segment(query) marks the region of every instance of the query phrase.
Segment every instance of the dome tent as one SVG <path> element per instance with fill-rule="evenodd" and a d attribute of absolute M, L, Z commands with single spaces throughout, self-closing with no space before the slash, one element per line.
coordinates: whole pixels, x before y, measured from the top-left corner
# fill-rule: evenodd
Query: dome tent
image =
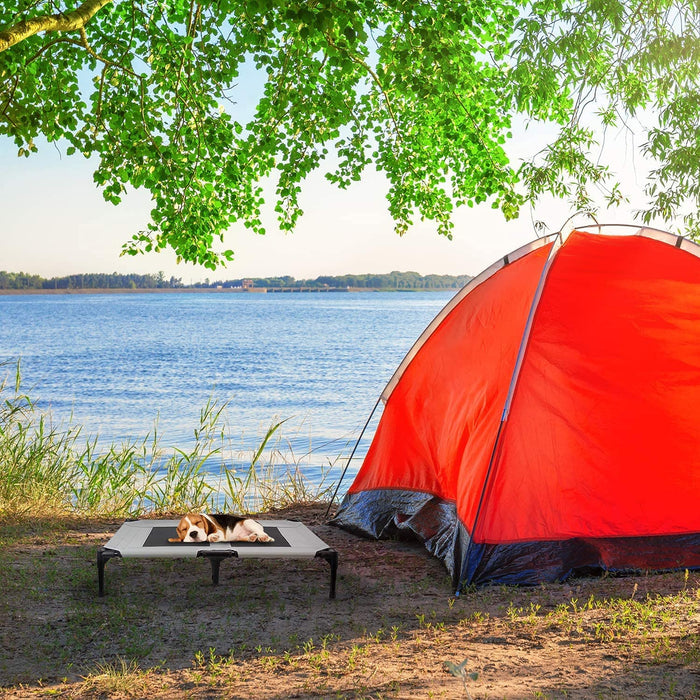
<path fill-rule="evenodd" d="M 564 579 L 573 572 L 700 568 L 700 245 L 650 228 L 635 229 L 634 235 L 609 235 L 597 226 L 539 239 L 497 262 L 463 288 L 434 319 L 405 358 L 383 392 L 384 410 L 368 453 L 332 522 L 352 531 L 378 539 L 409 530 L 446 563 L 456 589 L 470 583 L 534 583 Z"/>

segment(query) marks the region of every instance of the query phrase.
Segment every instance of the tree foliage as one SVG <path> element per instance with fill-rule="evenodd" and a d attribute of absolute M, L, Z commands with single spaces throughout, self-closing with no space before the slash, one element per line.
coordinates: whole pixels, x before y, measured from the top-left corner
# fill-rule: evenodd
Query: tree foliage
<path fill-rule="evenodd" d="M 623 195 L 598 151 L 599 128 L 633 128 L 641 134 L 641 150 L 654 161 L 644 217 L 671 219 L 685 212 L 687 228 L 698 231 L 700 136 L 698 131 L 700 51 L 700 5 L 697 0 L 529 0 L 288 0 L 0 0 L 0 134 L 13 138 L 21 157 L 35 152 L 42 137 L 67 151 L 98 158 L 94 178 L 108 201 L 118 203 L 128 188 L 146 188 L 153 198 L 150 224 L 124 247 L 127 254 L 172 247 L 180 258 L 213 267 L 234 253 L 216 249 L 235 220 L 262 234 L 263 181 L 275 178 L 275 209 L 282 229 L 291 231 L 301 214 L 299 197 L 304 179 L 318 167 L 339 187 L 348 187 L 371 164 L 389 178 L 388 205 L 400 234 L 418 217 L 435 221 L 439 233 L 450 236 L 453 207 L 489 202 L 509 219 L 546 192 L 571 199 L 575 208 L 592 206 L 592 188 L 602 187 L 611 203 Z M 508 154 L 515 127 L 533 121 L 556 125 L 555 136 L 545 148 L 520 162 Z M 245 117 L 236 102 L 242 73 L 254 70 L 260 96 L 253 117 Z"/>
<path fill-rule="evenodd" d="M 152 274 L 90 273 L 48 278 L 38 275 L 0 271 L 0 290 L 15 290 L 42 289 L 46 290 L 93 289 L 145 289 L 178 288 L 185 287 L 180 278 L 171 277 L 166 280 L 164 273 Z"/>
<path fill-rule="evenodd" d="M 287 289 L 341 289 L 354 288 L 399 290 L 404 289 L 429 290 L 462 288 L 472 278 L 467 275 L 424 275 L 414 272 L 404 272 L 353 274 L 338 276 L 320 276 L 314 279 L 296 279 L 292 276 L 206 281 L 187 285 L 179 278 L 172 276 L 167 280 L 162 272 L 153 274 L 85 273 L 47 279 L 37 275 L 0 271 L 0 290 L 69 290 L 92 289 L 160 289 L 213 288 L 242 288 L 245 282 L 252 282 L 254 288 Z"/>
<path fill-rule="evenodd" d="M 322 289 L 326 288 L 339 289 L 355 288 L 360 289 L 401 290 L 454 290 L 465 286 L 472 278 L 468 275 L 440 275 L 436 274 L 422 275 L 416 272 L 406 272 L 394 271 L 390 273 L 347 274 L 336 276 L 319 276 L 313 279 L 296 279 L 290 276 L 267 278 L 252 278 L 253 286 L 257 288 L 282 289 Z M 243 279 L 217 281 L 206 284 L 195 283 L 194 287 L 204 286 L 230 288 L 243 286 Z"/>

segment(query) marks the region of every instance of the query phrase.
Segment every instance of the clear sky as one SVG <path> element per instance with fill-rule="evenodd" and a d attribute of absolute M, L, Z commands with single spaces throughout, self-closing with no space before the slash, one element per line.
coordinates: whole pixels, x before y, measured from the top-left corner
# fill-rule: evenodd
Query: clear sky
<path fill-rule="evenodd" d="M 91 163 L 79 156 L 64 156 L 52 145 L 41 145 L 39 154 L 19 159 L 11 140 L 0 141 L 0 195 L 2 203 L 0 222 L 0 270 L 31 273 L 49 277 L 84 272 L 158 273 L 179 277 L 186 283 L 205 280 L 291 275 L 299 279 L 331 274 L 402 271 L 413 270 L 423 274 L 476 274 L 496 259 L 535 237 L 532 218 L 544 221 L 551 231 L 557 231 L 572 213 L 565 202 L 543 202 L 536 212 L 523 211 L 519 220 L 509 223 L 488 204 L 472 209 L 464 207 L 456 212 L 453 241 L 437 235 L 434 224 L 418 222 L 402 239 L 395 234 L 385 201 L 386 184 L 382 177 L 373 171 L 345 192 L 327 183 L 320 174 L 308 179 L 301 204 L 305 212 L 294 233 L 280 233 L 271 214 L 267 236 L 258 236 L 238 225 L 227 232 L 224 245 L 235 251 L 235 260 L 216 272 L 176 262 L 170 251 L 134 257 L 120 257 L 121 245 L 148 222 L 149 203 L 146 193 L 131 192 L 119 207 L 105 202 L 92 180 Z M 641 177 L 629 144 L 619 144 L 621 155 L 617 162 L 630 173 L 628 185 L 632 191 L 641 191 Z M 632 214 L 637 202 L 598 217 L 601 222 L 633 223 Z"/>

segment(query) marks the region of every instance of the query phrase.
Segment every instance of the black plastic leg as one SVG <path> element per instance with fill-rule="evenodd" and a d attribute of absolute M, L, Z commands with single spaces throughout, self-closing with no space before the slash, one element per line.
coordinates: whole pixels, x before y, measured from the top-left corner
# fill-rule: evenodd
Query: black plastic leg
<path fill-rule="evenodd" d="M 329 564 L 331 569 L 330 590 L 329 598 L 334 600 L 336 593 L 336 583 L 338 563 L 338 555 L 336 551 L 331 548 L 328 548 L 323 550 L 318 551 L 315 556 L 326 560 Z"/>
<path fill-rule="evenodd" d="M 105 565 L 109 559 L 116 557 L 121 557 L 121 553 L 119 551 L 103 547 L 100 547 L 97 552 L 98 582 L 98 597 L 104 597 L 104 575 Z"/>
<path fill-rule="evenodd" d="M 219 582 L 219 577 L 221 558 L 210 557 L 210 561 L 212 570 L 212 585 L 216 586 Z"/>
<path fill-rule="evenodd" d="M 204 557 L 210 560 L 212 572 L 212 585 L 214 586 L 218 585 L 219 581 L 220 564 L 223 559 L 234 557 L 234 558 L 238 556 L 235 551 L 229 551 L 217 553 L 210 553 L 202 551 L 197 552 L 197 557 Z"/>

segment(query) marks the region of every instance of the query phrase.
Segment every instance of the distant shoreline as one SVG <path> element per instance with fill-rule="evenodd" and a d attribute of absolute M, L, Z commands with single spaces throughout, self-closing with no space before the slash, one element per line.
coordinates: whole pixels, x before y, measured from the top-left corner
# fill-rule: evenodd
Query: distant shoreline
<path fill-rule="evenodd" d="M 62 289 L 0 289 L 0 295 L 66 295 L 107 294 L 143 294 L 202 293 L 243 294 L 323 294 L 346 293 L 395 292 L 413 293 L 418 292 L 456 292 L 459 288 L 378 288 L 356 287 L 320 288 L 314 287 L 296 288 L 274 287 L 262 288 L 200 287 L 168 287 L 166 288 L 84 288 Z"/>

